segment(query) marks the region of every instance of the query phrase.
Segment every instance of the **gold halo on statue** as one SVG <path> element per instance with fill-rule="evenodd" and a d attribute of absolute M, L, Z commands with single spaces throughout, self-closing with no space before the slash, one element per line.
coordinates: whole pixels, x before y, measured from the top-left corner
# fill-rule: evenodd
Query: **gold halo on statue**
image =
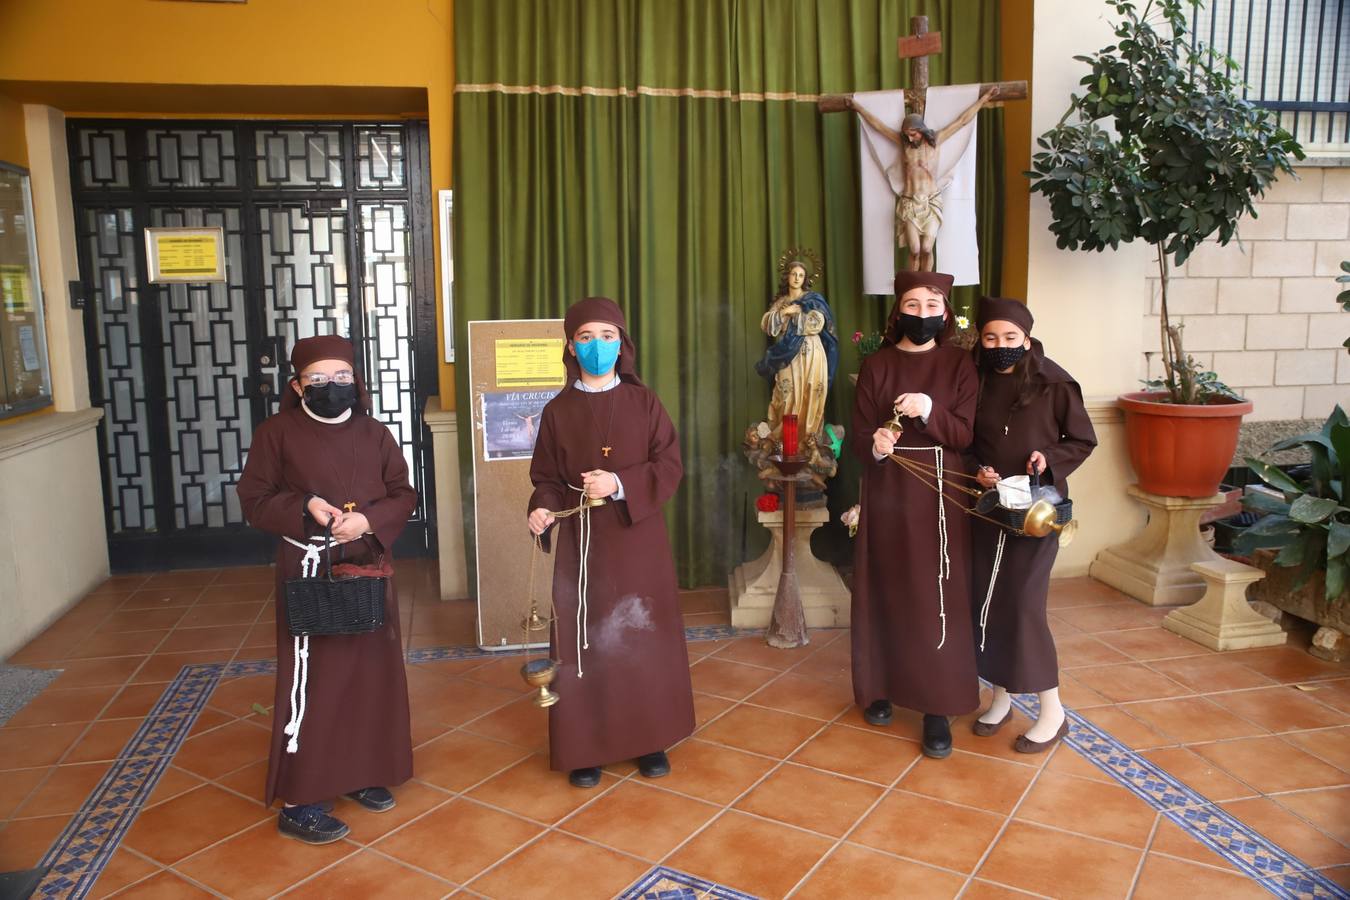
<path fill-rule="evenodd" d="M 793 247 L 784 252 L 778 259 L 777 268 L 778 278 L 780 282 L 785 278 L 788 267 L 794 263 L 801 263 L 806 268 L 806 278 L 802 289 L 810 289 L 823 278 L 824 266 L 819 256 L 813 249 L 805 247 Z"/>

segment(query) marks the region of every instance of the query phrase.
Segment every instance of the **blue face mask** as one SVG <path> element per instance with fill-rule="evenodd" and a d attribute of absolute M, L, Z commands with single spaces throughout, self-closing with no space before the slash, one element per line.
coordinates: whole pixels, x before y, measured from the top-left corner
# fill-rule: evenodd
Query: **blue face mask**
<path fill-rule="evenodd" d="M 608 341 L 596 339 L 586 342 L 578 342 L 574 343 L 577 358 L 582 368 L 588 373 L 594 376 L 601 376 L 610 372 L 614 367 L 619 355 L 621 343 L 619 339 Z"/>

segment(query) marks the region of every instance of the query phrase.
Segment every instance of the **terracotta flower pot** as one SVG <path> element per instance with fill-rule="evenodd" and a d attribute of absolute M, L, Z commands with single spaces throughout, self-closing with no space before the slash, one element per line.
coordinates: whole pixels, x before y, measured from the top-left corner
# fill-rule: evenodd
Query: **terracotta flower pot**
<path fill-rule="evenodd" d="M 1242 418 L 1254 408 L 1250 401 L 1222 400 L 1203 405 L 1186 405 L 1157 402 L 1165 393 L 1132 392 L 1120 395 L 1118 405 L 1124 412 L 1130 459 L 1142 490 L 1162 496 L 1200 498 L 1216 495 L 1236 449 Z"/>

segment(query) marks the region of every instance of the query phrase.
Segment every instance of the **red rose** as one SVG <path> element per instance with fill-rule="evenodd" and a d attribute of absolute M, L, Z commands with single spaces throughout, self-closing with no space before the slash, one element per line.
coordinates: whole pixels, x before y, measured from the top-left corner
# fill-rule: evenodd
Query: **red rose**
<path fill-rule="evenodd" d="M 778 494 L 766 493 L 757 498 L 756 505 L 757 509 L 761 512 L 773 512 L 779 509 L 780 500 Z"/>
<path fill-rule="evenodd" d="M 852 340 L 855 344 L 860 342 L 864 336 L 861 331 L 855 331 Z"/>

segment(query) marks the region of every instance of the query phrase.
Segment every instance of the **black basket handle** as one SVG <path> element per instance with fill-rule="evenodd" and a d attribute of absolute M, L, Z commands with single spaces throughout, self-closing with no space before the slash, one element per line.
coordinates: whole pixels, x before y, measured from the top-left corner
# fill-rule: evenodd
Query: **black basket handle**
<path fill-rule="evenodd" d="M 331 515 L 324 531 L 326 558 L 326 577 L 328 581 L 333 582 L 332 567 L 333 548 L 335 545 L 341 554 L 340 561 L 345 561 L 345 544 L 341 542 L 334 544 L 332 534 L 333 520 Z M 368 534 L 362 534 L 360 538 L 373 552 L 375 548 L 371 545 Z M 385 557 L 382 547 L 377 556 L 377 563 L 383 565 Z"/>

